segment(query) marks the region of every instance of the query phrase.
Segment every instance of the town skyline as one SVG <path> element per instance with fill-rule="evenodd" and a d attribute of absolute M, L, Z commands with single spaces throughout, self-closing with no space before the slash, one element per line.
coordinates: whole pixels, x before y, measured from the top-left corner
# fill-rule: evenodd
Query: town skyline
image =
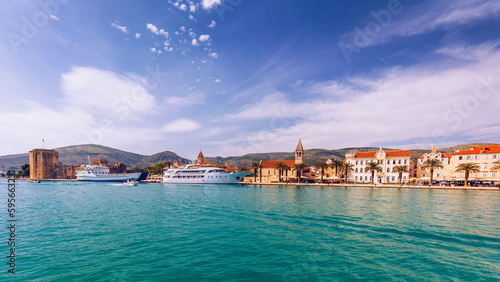
<path fill-rule="evenodd" d="M 460 144 L 481 142 L 500 143 L 500 123 L 492 119 L 497 113 L 500 100 L 499 37 L 494 28 L 499 24 L 500 3 L 480 0 L 462 2 L 442 1 L 330 2 L 282 2 L 205 0 L 195 1 L 105 2 L 93 1 L 82 3 L 52 0 L 33 3 L 26 1 L 8 2 L 0 13 L 0 30 L 4 35 L 0 41 L 0 97 L 4 103 L 0 115 L 0 155 L 19 154 L 41 146 L 44 138 L 46 148 L 92 143 L 146 155 L 168 150 L 193 159 L 200 150 L 211 156 L 228 156 L 280 151 L 301 138 L 307 148 L 388 147 L 403 149 L 431 149 L 434 144 L 441 148 Z"/>

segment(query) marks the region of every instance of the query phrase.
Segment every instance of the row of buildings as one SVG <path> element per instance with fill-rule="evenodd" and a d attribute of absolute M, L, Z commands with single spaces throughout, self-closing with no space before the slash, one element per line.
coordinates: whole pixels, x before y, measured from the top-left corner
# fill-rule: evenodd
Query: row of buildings
<path fill-rule="evenodd" d="M 456 172 L 457 166 L 464 163 L 478 163 L 481 172 L 473 172 L 468 181 L 486 183 L 500 183 L 500 172 L 490 170 L 500 158 L 500 145 L 491 145 L 489 146 L 479 146 L 466 150 L 449 153 L 437 152 L 435 145 L 432 152 L 424 154 L 418 158 L 416 163 L 411 160 L 411 150 L 384 151 L 381 147 L 378 151 L 362 152 L 353 152 L 346 154 L 344 162 L 352 164 L 352 170 L 347 177 L 348 182 L 372 183 L 372 172 L 366 169 L 369 163 L 376 162 L 382 170 L 374 174 L 374 183 L 396 183 L 400 181 L 398 172 L 394 171 L 395 166 L 407 166 L 408 172 L 402 173 L 401 182 L 430 181 L 430 170 L 423 167 L 424 162 L 428 159 L 436 158 L 442 162 L 443 167 L 435 169 L 432 177 L 436 181 L 465 181 L 464 172 Z M 304 163 L 304 149 L 300 139 L 295 152 L 295 160 L 271 160 L 261 161 L 262 171 L 262 182 L 270 183 L 279 181 L 279 171 L 275 165 L 280 162 L 291 168 L 282 172 L 282 182 L 297 182 L 297 171 L 293 169 L 295 164 Z M 303 181 L 317 181 L 320 177 L 319 171 L 314 167 L 306 167 L 302 174 Z M 339 181 L 340 177 L 333 168 L 328 168 L 323 172 L 325 181 Z M 328 159 L 327 163 L 332 162 Z"/>

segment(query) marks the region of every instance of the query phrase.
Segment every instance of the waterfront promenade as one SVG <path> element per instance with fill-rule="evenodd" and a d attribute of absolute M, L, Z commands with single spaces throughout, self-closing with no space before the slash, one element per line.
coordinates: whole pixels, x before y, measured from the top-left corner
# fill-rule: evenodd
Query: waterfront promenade
<path fill-rule="evenodd" d="M 411 185 L 377 184 L 354 184 L 322 183 L 284 183 L 286 182 L 278 183 L 243 182 L 239 185 L 264 186 L 288 186 L 292 187 L 301 186 L 309 187 L 307 186 L 316 187 L 342 187 L 365 188 L 394 188 L 417 189 L 429 189 L 452 190 L 479 190 L 500 191 L 500 187 L 496 187 L 468 186 L 456 186 L 452 187 L 448 186 L 439 186 Z"/>

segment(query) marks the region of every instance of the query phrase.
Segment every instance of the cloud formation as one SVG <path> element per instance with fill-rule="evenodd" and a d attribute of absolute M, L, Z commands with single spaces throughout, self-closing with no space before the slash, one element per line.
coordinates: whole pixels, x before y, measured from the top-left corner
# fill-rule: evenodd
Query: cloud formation
<path fill-rule="evenodd" d="M 111 27 L 112 26 L 116 28 L 124 33 L 126 33 L 127 35 L 128 32 L 126 27 L 125 26 L 121 26 L 114 23 L 111 23 Z"/>

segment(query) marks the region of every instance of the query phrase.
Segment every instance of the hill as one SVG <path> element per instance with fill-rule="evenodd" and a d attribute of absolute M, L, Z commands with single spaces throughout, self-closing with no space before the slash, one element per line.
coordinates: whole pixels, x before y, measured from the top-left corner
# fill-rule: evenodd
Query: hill
<path fill-rule="evenodd" d="M 110 164 L 121 162 L 127 165 L 127 167 L 133 167 L 138 166 L 143 168 L 160 161 L 165 162 L 169 161 L 174 162 L 189 162 L 189 160 L 180 157 L 175 153 L 168 151 L 163 152 L 150 156 L 137 154 L 99 145 L 80 145 L 57 148 L 55 150 L 59 152 L 59 161 L 65 164 L 71 164 L 76 165 L 88 163 L 88 159 L 100 158 L 107 159 Z M 5 156 L 0 157 L 0 170 L 14 169 L 19 170 L 22 164 L 29 163 L 29 153 L 21 154 Z"/>

